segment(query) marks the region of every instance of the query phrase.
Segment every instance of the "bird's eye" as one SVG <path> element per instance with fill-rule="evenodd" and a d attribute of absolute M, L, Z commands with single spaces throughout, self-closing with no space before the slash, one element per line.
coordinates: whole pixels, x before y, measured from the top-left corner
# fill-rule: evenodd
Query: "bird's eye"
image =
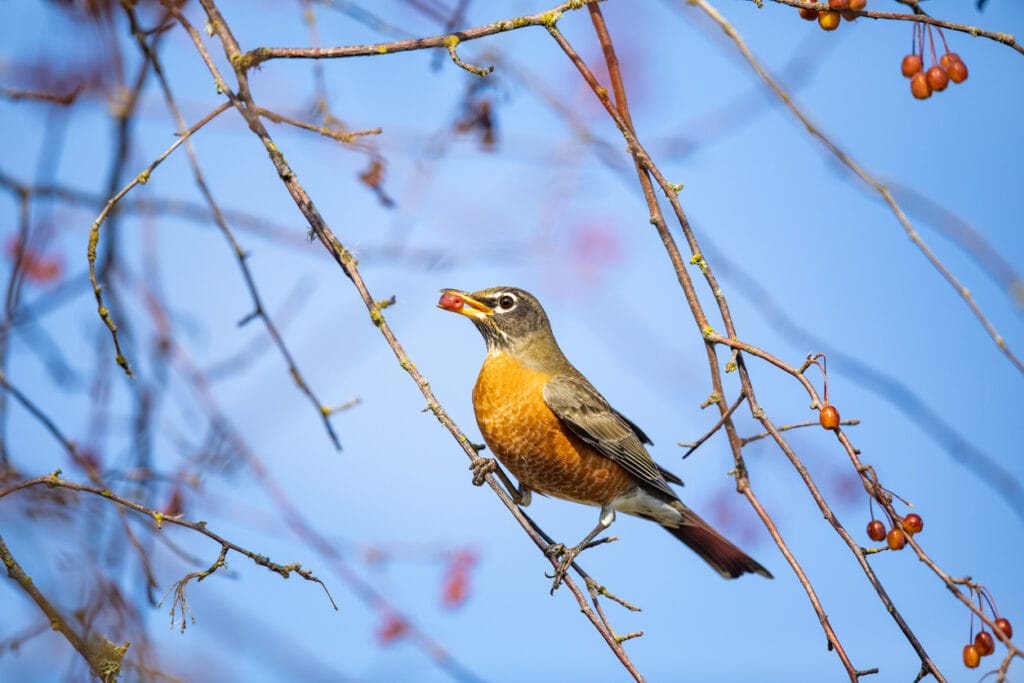
<path fill-rule="evenodd" d="M 515 305 L 516 301 L 514 297 L 508 294 L 505 294 L 500 297 L 498 301 L 498 306 L 499 310 L 507 311 L 512 309 Z"/>

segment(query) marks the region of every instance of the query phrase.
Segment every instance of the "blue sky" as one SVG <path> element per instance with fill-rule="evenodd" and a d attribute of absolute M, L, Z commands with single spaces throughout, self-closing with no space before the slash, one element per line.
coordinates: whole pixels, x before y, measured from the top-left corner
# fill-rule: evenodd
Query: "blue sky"
<path fill-rule="evenodd" d="M 440 289 L 517 285 L 538 295 L 569 358 L 609 400 L 652 436 L 654 458 L 687 481 L 679 495 L 776 574 L 726 582 L 655 526 L 621 516 L 612 529 L 620 541 L 585 553 L 583 567 L 642 613 L 604 606 L 618 632 L 643 631 L 626 649 L 648 680 L 842 681 L 843 673 L 798 582 L 728 476 L 733 460 L 720 436 L 683 462 L 678 442 L 696 440 L 717 418 L 699 407 L 711 390 L 702 342 L 648 215 L 620 135 L 544 29 L 534 28 L 462 44 L 463 60 L 496 66 L 483 91 L 496 115 L 496 146 L 451 132 L 472 77 L 441 54 L 420 52 L 321 62 L 331 109 L 350 129 L 383 128 L 372 141 L 388 164 L 383 187 L 397 204 L 389 209 L 357 179 L 368 157 L 303 131 L 269 123 L 271 134 L 337 236 L 355 252 L 374 298 L 397 297 L 386 319 L 446 409 L 472 440 L 479 440 L 469 397 L 485 348 L 471 324 L 434 308 Z M 920 419 L 919 403 L 967 444 L 1015 475 L 1020 448 L 1019 373 L 874 194 L 842 168 L 764 88 L 719 29 L 684 1 L 638 4 L 610 0 L 602 5 L 623 66 L 638 135 L 666 177 L 685 186 L 679 196 L 728 300 L 741 338 L 797 366 L 809 352 L 829 351 L 830 397 L 844 417 L 862 420 L 847 433 L 887 487 L 910 501 L 926 521 L 920 544 L 945 571 L 984 582 L 1010 619 L 1024 628 L 1024 597 L 1017 582 L 1024 537 L 1024 502 L 998 495 L 989 471 Z M 221 206 L 257 216 L 291 237 L 287 245 L 234 223 L 261 293 L 311 387 L 329 406 L 360 398 L 360 405 L 331 418 L 344 447 L 337 453 L 258 322 L 236 326 L 253 308 L 234 257 L 212 223 L 189 220 L 173 209 L 121 219 L 124 307 L 113 314 L 133 331 L 126 351 L 145 383 L 159 379 L 150 355 L 155 333 L 140 296 L 145 284 L 161 292 L 180 348 L 199 369 L 248 353 L 249 363 L 212 383 L 215 400 L 296 508 L 360 575 L 481 680 L 625 680 L 625 674 L 566 591 L 548 596 L 547 563 L 489 491 L 473 488 L 463 452 L 423 407 L 423 398 L 373 326 L 353 287 L 318 244 L 304 242 L 306 227 L 255 138 L 231 110 L 193 138 L 203 171 Z M 1019 217 L 1024 79 L 1020 53 L 990 40 L 946 33 L 971 70 L 969 80 L 923 102 L 913 100 L 898 65 L 910 46 L 910 24 L 862 19 L 826 34 L 783 5 L 722 0 L 716 5 L 817 126 L 904 200 L 919 234 L 969 291 L 1012 350 L 1024 355 L 1022 305 L 923 209 L 930 204 L 969 223 L 1009 265 L 1024 263 Z M 186 493 L 186 516 L 280 563 L 298 561 L 325 580 L 341 610 L 335 612 L 316 585 L 279 577 L 232 555 L 229 570 L 188 588 L 195 622 L 182 634 L 168 626 L 168 606 L 148 608 L 138 567 L 102 504 L 80 503 L 69 517 L 27 518 L 28 499 L 0 499 L 0 527 L 12 551 L 47 594 L 72 611 L 99 571 L 110 571 L 140 609 L 160 666 L 185 680 L 445 681 L 451 678 L 406 638 L 380 644 L 381 613 L 362 602 L 329 561 L 289 526 L 282 510 L 244 463 L 210 462 Z M 73 371 L 73 383 L 56 382 L 30 329 L 12 335 L 6 373 L 74 438 L 101 447 L 111 476 L 133 464 L 131 386 L 114 371 L 107 433 L 90 431 L 92 365 L 114 361 L 83 272 L 88 230 L 99 208 L 39 200 L 32 217 L 53 230 L 46 249 L 80 285 L 39 323 Z M 852 558 L 779 450 L 762 441 L 745 450 L 752 485 L 812 581 L 854 665 L 881 668 L 877 681 L 913 680 L 919 664 Z M 106 188 L 113 132 L 107 101 L 92 94 L 63 115 L 48 105 L 0 100 L 3 172 L 25 183 L 43 178 L 99 196 Z M 1000 655 L 970 673 L 959 663 L 971 619 L 935 576 L 907 550 L 869 559 L 900 611 L 949 680 L 976 680 Z M 94 58 L 102 33 L 71 23 L 50 3 L 7 3 L 0 7 L 0 85 L 26 88 L 26 65 L 43 60 L 60 73 Z M 173 368 L 155 422 L 154 467 L 163 474 L 194 472 L 211 416 Z M 868 502 L 833 435 L 809 428 L 790 440 L 846 527 L 865 545 Z M 313 5 L 322 45 L 356 44 L 444 32 L 406 2 L 368 4 L 403 34 L 381 33 L 335 6 Z M 309 45 L 298 2 L 224 3 L 220 7 L 243 47 Z M 221 102 L 189 39 L 177 29 L 163 39 L 164 70 L 189 123 Z M 313 62 L 269 62 L 251 76 L 257 102 L 293 117 L 312 118 Z M 6 424 L 13 461 L 27 477 L 55 470 L 84 482 L 60 447 L 23 410 L 12 408 Z M 0 670 L 25 681 L 81 676 L 63 640 L 47 633 L 0 657 Z M 144 92 L 125 177 L 132 177 L 172 143 L 176 128 L 153 82 Z M 760 402 L 778 424 L 816 418 L 797 382 L 761 362 L 747 359 Z M 1024 33 L 1024 10 L 1013 0 L 991 0 L 982 15 L 970 3 L 935 0 L 925 8 L 937 17 L 1009 33 Z M 593 527 L 597 510 L 537 497 L 528 511 L 552 537 L 573 543 Z M 200 202 L 185 156 L 178 151 L 129 197 Z M 455 610 L 440 603 L 446 552 L 473 550 L 469 598 Z M 36 614 L 22 594 L 2 584 L 0 640 L 30 625 Z M 469 3 L 464 27 L 548 8 L 542 2 Z M 575 12 L 558 25 L 591 65 L 601 57 L 586 12 Z M 155 542 L 151 548 L 162 591 L 196 567 Z M 164 535 L 206 566 L 216 558 L 216 545 L 173 528 Z M 17 227 L 17 201 L 0 192 L 5 247 Z M 760 431 L 742 407 L 736 419 L 744 435 Z M 137 68 L 119 13 L 114 29 Z M 159 484 L 149 503 L 159 507 L 172 487 Z M 897 381 L 913 398 L 876 382 L 879 375 Z M 29 285 L 26 300 L 45 296 L 47 286 Z M 868 9 L 896 11 L 899 5 L 872 0 Z M 82 543 L 106 519 L 97 543 Z M 205 42 L 224 66 L 216 40 Z"/>

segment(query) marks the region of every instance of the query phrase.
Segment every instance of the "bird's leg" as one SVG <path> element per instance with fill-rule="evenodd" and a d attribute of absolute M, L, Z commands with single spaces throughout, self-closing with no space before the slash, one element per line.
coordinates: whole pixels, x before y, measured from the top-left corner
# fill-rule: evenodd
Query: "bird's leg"
<path fill-rule="evenodd" d="M 517 487 L 508 476 L 499 466 L 496 460 L 492 458 L 478 457 L 471 461 L 470 468 L 473 473 L 472 484 L 479 487 L 484 484 L 486 475 L 492 473 L 496 475 L 503 485 L 515 504 L 522 507 L 528 506 L 532 499 L 531 490 L 521 483 Z"/>
<path fill-rule="evenodd" d="M 567 549 L 563 544 L 552 544 L 544 552 L 550 556 L 558 558 L 559 562 L 553 576 L 548 576 L 553 579 L 551 594 L 559 587 L 565 575 L 579 554 L 589 546 L 615 539 L 603 539 L 595 544 L 594 539 L 611 525 L 615 518 L 615 510 L 609 506 L 602 507 L 598 525 L 582 540 L 576 546 Z"/>

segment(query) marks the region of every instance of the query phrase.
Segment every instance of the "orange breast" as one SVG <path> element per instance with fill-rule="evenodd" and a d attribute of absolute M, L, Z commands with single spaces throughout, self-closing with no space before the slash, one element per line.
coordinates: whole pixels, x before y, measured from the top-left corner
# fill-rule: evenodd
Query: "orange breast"
<path fill-rule="evenodd" d="M 473 401 L 477 422 L 487 445 L 497 458 L 521 483 L 540 493 L 593 505 L 602 505 L 636 485 L 631 476 L 618 464 L 595 451 L 566 429 L 543 400 L 543 388 L 548 375 L 526 368 L 506 354 L 488 355 L 473 391 Z"/>

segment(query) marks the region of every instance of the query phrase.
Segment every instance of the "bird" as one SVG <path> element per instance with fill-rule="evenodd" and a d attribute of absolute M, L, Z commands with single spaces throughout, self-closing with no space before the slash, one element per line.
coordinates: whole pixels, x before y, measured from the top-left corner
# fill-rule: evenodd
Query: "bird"
<path fill-rule="evenodd" d="M 489 457 L 474 462 L 488 464 L 502 479 L 517 505 L 528 506 L 532 492 L 601 508 L 597 526 L 577 545 L 569 549 L 554 543 L 548 550 L 561 558 L 552 592 L 580 552 L 613 523 L 616 511 L 653 521 L 684 543 L 725 579 L 750 573 L 773 578 L 770 572 L 708 524 L 680 500 L 669 484 L 683 485 L 682 480 L 656 463 L 644 445 L 654 444 L 636 424 L 614 409 L 606 398 L 568 360 L 554 337 L 547 314 L 536 297 L 518 287 L 497 286 L 470 293 L 455 289 L 443 289 L 437 307 L 469 318 L 485 340 L 487 353 L 471 395 L 477 424 L 488 448 L 519 482 L 516 487 Z M 473 483 L 483 483 L 481 471 Z"/>

